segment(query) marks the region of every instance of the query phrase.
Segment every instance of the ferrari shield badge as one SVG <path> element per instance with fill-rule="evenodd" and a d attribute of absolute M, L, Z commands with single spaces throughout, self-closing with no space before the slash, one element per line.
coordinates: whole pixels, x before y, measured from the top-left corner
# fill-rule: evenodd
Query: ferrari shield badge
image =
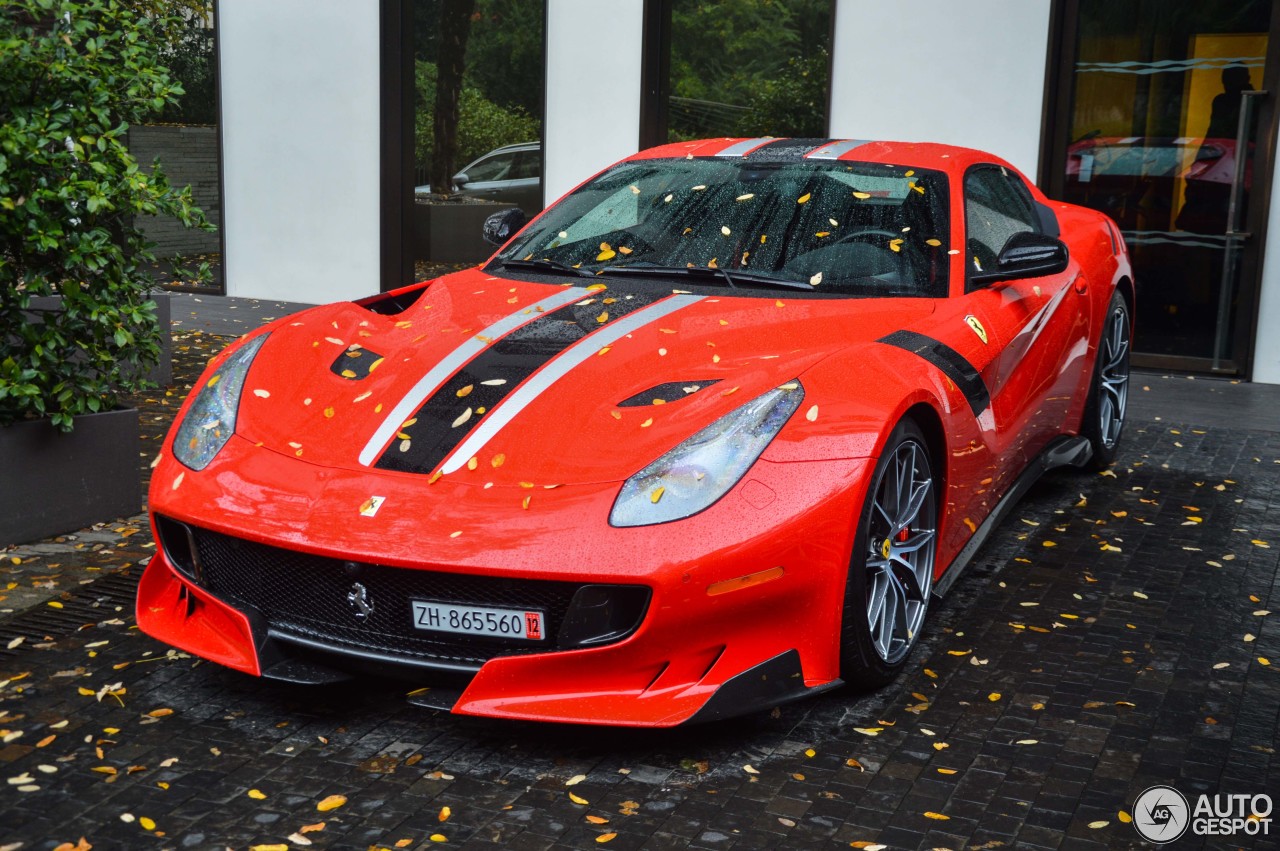
<path fill-rule="evenodd" d="M 965 322 L 981 340 L 984 344 L 988 344 L 988 336 L 984 327 L 980 321 L 976 316 L 970 314 L 965 316 Z"/>
<path fill-rule="evenodd" d="M 359 507 L 359 513 L 361 516 L 374 517 L 385 500 L 384 496 L 372 496 Z"/>

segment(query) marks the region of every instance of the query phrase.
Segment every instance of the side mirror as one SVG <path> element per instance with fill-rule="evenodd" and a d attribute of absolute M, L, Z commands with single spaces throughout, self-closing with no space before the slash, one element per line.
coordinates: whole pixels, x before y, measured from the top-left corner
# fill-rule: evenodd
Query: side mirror
<path fill-rule="evenodd" d="M 452 177 L 453 184 L 460 190 L 466 187 L 469 181 L 469 177 L 464 173 L 458 173 Z"/>
<path fill-rule="evenodd" d="M 527 216 L 521 208 L 517 207 L 491 214 L 485 221 L 483 227 L 483 237 L 486 241 L 499 246 L 504 244 L 527 223 Z"/>
<path fill-rule="evenodd" d="M 1066 269 L 1069 261 L 1069 251 L 1062 241 L 1049 235 L 1031 232 L 1021 232 L 1011 236 L 1000 251 L 994 269 L 973 277 L 974 282 L 985 283 L 993 281 L 1037 277 L 1061 273 Z"/>

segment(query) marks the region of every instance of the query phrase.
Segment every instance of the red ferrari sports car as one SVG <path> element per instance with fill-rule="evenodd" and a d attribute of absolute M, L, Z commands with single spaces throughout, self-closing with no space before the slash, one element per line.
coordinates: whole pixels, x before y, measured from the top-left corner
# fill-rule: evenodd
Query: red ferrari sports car
<path fill-rule="evenodd" d="M 483 266 L 370 298 L 310 309 L 247 335 L 214 359 L 184 405 L 154 471 L 149 503 L 159 548 L 139 585 L 138 625 L 166 643 L 252 675 L 327 684 L 374 671 L 415 681 L 413 701 L 463 714 L 597 724 L 666 726 L 743 714 L 840 685 L 881 686 L 903 669 L 930 610 L 1031 481 L 1053 466 L 1107 465 L 1114 457 L 1124 423 L 1134 289 L 1125 246 L 1112 222 L 1091 210 L 1049 201 L 1008 163 L 983 152 L 933 144 L 762 138 L 677 143 L 642 152 L 597 174 L 525 226 L 518 210 L 491 217 L 485 234 L 505 245 Z"/>

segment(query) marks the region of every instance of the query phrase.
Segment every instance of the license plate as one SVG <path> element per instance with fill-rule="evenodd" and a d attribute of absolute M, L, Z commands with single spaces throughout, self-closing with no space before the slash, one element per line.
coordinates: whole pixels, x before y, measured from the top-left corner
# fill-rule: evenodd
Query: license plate
<path fill-rule="evenodd" d="M 412 600 L 413 625 L 420 630 L 500 637 L 539 641 L 544 639 L 544 614 L 540 611 L 528 611 L 512 609 L 472 606 Z"/>

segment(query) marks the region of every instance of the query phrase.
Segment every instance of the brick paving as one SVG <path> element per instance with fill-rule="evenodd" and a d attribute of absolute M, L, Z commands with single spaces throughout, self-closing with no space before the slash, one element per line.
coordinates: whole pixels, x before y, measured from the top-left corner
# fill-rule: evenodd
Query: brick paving
<path fill-rule="evenodd" d="M 134 629 L 128 591 L 154 546 L 142 516 L 2 553 L 7 590 L 0 621 L 0 849 L 50 849 L 85 838 L 96 849 L 398 848 L 615 849 L 918 848 L 1150 848 L 1122 818 L 1143 788 L 1167 783 L 1187 794 L 1280 792 L 1275 740 L 1280 706 L 1280 635 L 1273 624 L 1280 585 L 1280 432 L 1211 427 L 1164 412 L 1162 421 L 1133 422 L 1116 468 L 1106 475 L 1054 474 L 1042 481 L 1005 522 L 930 620 L 925 637 L 900 681 L 869 696 L 839 691 L 758 716 L 690 729 L 636 732 L 459 718 L 405 704 L 403 686 L 375 681 L 353 688 L 305 689 L 255 680 L 170 650 Z M 175 395 L 152 394 L 144 410 L 144 461 L 200 365 L 226 338 L 190 334 L 179 339 Z M 1277 846 L 1243 836 L 1213 841 L 1212 848 Z M 316 806 L 333 794 L 346 799 L 325 813 Z M 1199 838 L 1184 837 L 1172 848 L 1199 847 Z"/>

